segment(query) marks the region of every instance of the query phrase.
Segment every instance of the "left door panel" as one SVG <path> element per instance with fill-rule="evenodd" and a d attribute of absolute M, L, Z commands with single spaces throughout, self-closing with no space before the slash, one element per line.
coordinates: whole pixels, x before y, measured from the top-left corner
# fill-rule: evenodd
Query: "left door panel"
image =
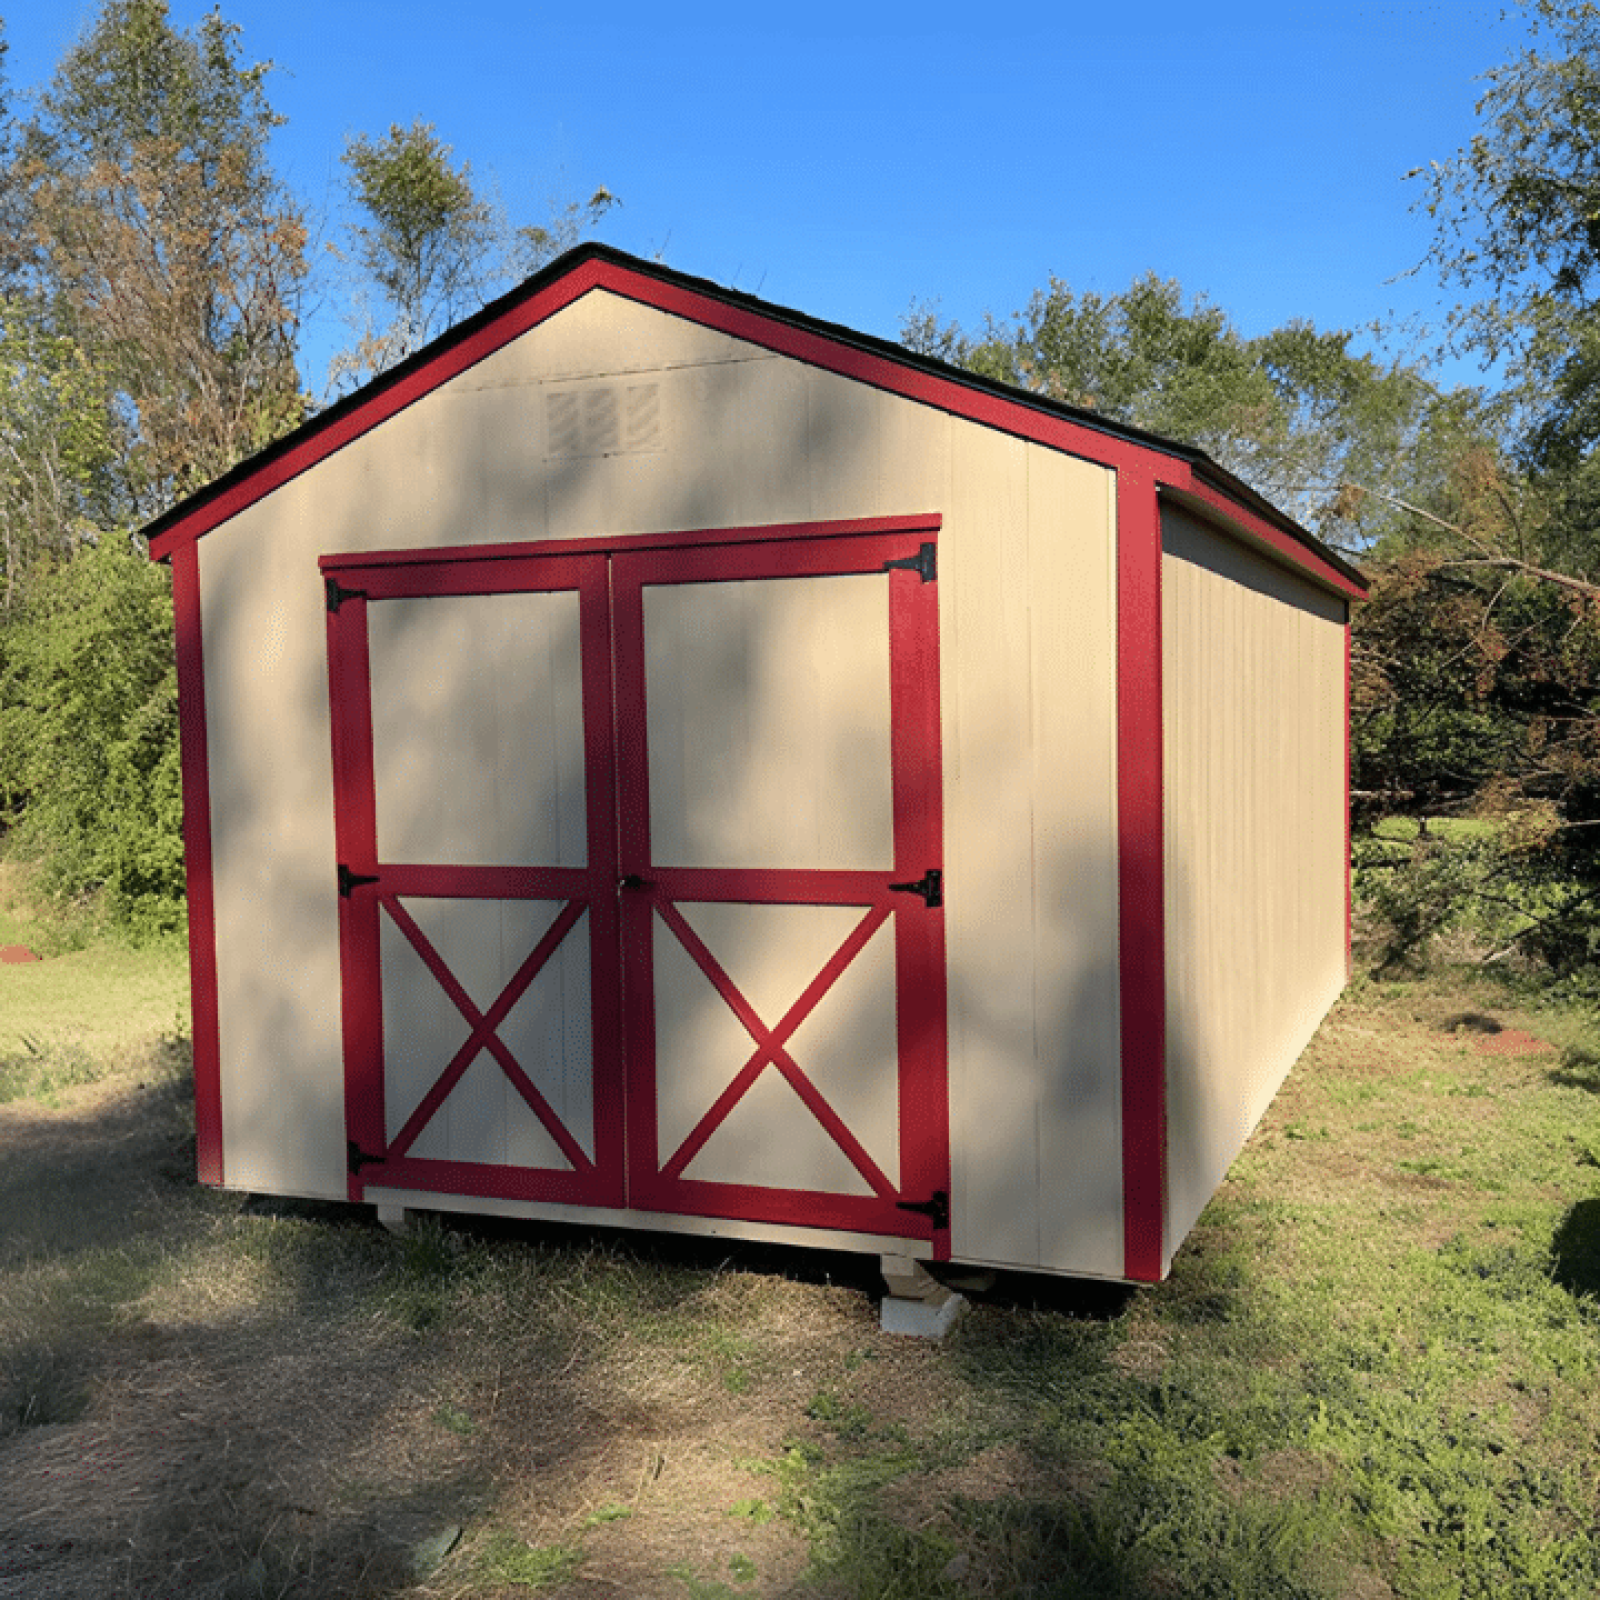
<path fill-rule="evenodd" d="M 605 557 L 561 556 L 337 566 L 326 570 L 343 983 L 347 1121 L 352 1199 L 373 1187 L 620 1206 L 624 1187 L 610 629 Z"/>

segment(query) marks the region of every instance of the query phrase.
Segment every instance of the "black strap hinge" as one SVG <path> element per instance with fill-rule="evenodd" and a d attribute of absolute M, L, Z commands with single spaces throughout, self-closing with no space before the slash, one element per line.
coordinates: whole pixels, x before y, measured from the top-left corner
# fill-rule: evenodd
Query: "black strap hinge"
<path fill-rule="evenodd" d="M 378 875 L 363 875 L 354 873 L 347 864 L 340 862 L 337 871 L 339 895 L 349 899 L 354 888 L 361 885 L 377 883 Z"/>
<path fill-rule="evenodd" d="M 380 1155 L 370 1155 L 362 1151 L 355 1140 L 347 1140 L 347 1161 L 348 1171 L 352 1174 L 357 1174 L 364 1165 L 373 1164 L 383 1164 L 387 1157 Z"/>
<path fill-rule="evenodd" d="M 926 905 L 933 909 L 943 905 L 942 892 L 942 871 L 935 868 L 927 871 L 921 879 L 913 882 L 892 883 L 888 886 L 891 891 L 919 894 L 924 900 Z"/>
<path fill-rule="evenodd" d="M 366 591 L 345 588 L 340 585 L 336 577 L 327 574 L 325 581 L 326 609 L 331 614 L 336 614 L 344 600 L 359 598 L 364 599 L 368 597 Z"/>
<path fill-rule="evenodd" d="M 916 1202 L 901 1201 L 896 1203 L 897 1209 L 929 1217 L 935 1231 L 948 1230 L 950 1223 L 950 1204 L 948 1192 L 937 1189 L 929 1200 Z"/>
<path fill-rule="evenodd" d="M 883 569 L 885 572 L 895 569 L 908 569 L 918 573 L 923 583 L 934 582 L 937 576 L 936 547 L 931 541 L 922 544 L 915 555 L 885 561 Z"/>

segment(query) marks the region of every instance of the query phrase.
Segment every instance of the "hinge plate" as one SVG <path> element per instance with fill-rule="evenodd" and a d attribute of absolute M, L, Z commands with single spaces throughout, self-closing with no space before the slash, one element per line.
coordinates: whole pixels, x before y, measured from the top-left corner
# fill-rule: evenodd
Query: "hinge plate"
<path fill-rule="evenodd" d="M 327 611 L 331 614 L 336 614 L 344 600 L 357 598 L 364 599 L 368 598 L 366 591 L 343 588 L 334 575 L 326 575 L 325 580 L 325 595 Z"/>
<path fill-rule="evenodd" d="M 884 563 L 883 571 L 887 572 L 894 569 L 908 569 L 918 573 L 923 583 L 934 582 L 937 576 L 936 546 L 931 541 L 922 544 L 915 555 L 889 560 Z"/>
<path fill-rule="evenodd" d="M 354 873 L 347 864 L 340 862 L 337 869 L 338 889 L 341 897 L 350 898 L 354 888 L 358 886 L 379 882 L 377 875 L 366 875 Z"/>
<path fill-rule="evenodd" d="M 358 1174 L 363 1165 L 374 1164 L 383 1164 L 387 1157 L 380 1155 L 370 1155 L 362 1151 L 355 1140 L 347 1140 L 347 1161 L 348 1171 L 352 1174 Z"/>
<path fill-rule="evenodd" d="M 942 871 L 936 867 L 927 871 L 921 879 L 910 882 L 892 883 L 888 886 L 891 891 L 919 894 L 929 908 L 937 908 L 942 906 Z"/>
<path fill-rule="evenodd" d="M 934 1192 L 930 1199 L 916 1202 L 902 1201 L 896 1203 L 897 1209 L 928 1217 L 935 1231 L 946 1231 L 950 1224 L 950 1204 L 948 1192 L 941 1189 Z"/>

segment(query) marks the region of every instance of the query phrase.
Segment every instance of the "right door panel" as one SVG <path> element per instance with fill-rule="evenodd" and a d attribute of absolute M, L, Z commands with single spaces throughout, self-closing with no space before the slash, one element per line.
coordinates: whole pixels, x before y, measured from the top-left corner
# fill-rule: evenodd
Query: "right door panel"
<path fill-rule="evenodd" d="M 878 536 L 722 546 L 618 555 L 613 564 L 631 1205 L 638 1207 L 833 1227 L 948 1243 L 948 1138 L 945 1063 L 936 582 L 915 538 Z"/>

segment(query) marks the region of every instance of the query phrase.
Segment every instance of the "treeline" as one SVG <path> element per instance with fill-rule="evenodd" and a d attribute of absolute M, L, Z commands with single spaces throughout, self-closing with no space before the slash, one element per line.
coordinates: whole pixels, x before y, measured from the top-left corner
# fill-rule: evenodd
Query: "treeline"
<path fill-rule="evenodd" d="M 968 331 L 923 308 L 909 317 L 902 336 L 912 347 L 1199 446 L 1364 567 L 1373 597 L 1354 612 L 1352 745 L 1357 867 L 1374 962 L 1389 967 L 1422 960 L 1434 934 L 1469 926 L 1478 958 L 1521 963 L 1585 987 L 1600 987 L 1600 387 L 1600 14 L 1583 0 L 1540 0 L 1524 9 L 1529 39 L 1515 59 L 1489 74 L 1469 146 L 1411 175 L 1435 230 L 1430 264 L 1463 298 L 1430 358 L 1380 358 L 1351 336 L 1297 323 L 1248 339 L 1221 309 L 1151 275 L 1115 295 L 1078 294 L 1054 278 L 1017 314 Z M 1494 386 L 1441 388 L 1435 366 L 1443 356 L 1478 355 Z"/>
<path fill-rule="evenodd" d="M 919 308 L 902 330 L 910 347 L 1198 446 L 1360 563 L 1373 580 L 1372 602 L 1356 610 L 1353 741 L 1360 874 L 1381 961 L 1412 959 L 1435 933 L 1476 914 L 1497 959 L 1532 961 L 1584 982 L 1600 971 L 1600 470 L 1593 450 L 1600 433 L 1600 19 L 1584 0 L 1534 0 L 1525 48 L 1488 78 L 1472 143 L 1415 174 L 1417 200 L 1436 223 L 1432 264 L 1462 302 L 1429 359 L 1298 322 L 1250 338 L 1218 307 L 1152 275 L 1103 297 L 1051 278 L 1018 313 L 967 330 Z M 177 928 L 183 919 L 176 724 L 166 572 L 145 561 L 135 530 L 153 514 L 301 421 L 332 394 L 385 368 L 595 226 L 616 201 L 604 188 L 531 226 L 513 226 L 428 124 L 348 140 L 342 214 L 315 218 L 272 170 L 270 73 L 244 60 L 238 31 L 215 11 L 188 32 L 173 27 L 164 0 L 108 0 L 48 83 L 19 98 L 0 80 L 0 823 L 8 850 L 38 859 L 48 891 L 140 934 Z M 349 343 L 317 387 L 300 369 L 298 335 L 313 291 L 348 306 Z M 1442 386 L 1436 364 L 1445 354 L 1482 356 L 1493 385 Z M 1439 818 L 1473 818 L 1483 826 L 1451 831 Z"/>
<path fill-rule="evenodd" d="M 315 218 L 273 171 L 268 69 L 244 60 L 238 30 L 215 10 L 188 31 L 174 27 L 164 0 L 108 0 L 44 86 L 18 96 L 0 72 L 0 831 L 6 852 L 36 859 L 49 895 L 139 935 L 173 930 L 184 920 L 176 709 L 167 572 L 147 562 L 136 532 L 154 514 L 301 422 L 331 393 L 382 370 L 579 237 L 617 202 L 604 188 L 531 226 L 514 227 L 426 122 L 346 142 L 342 214 Z M 298 333 L 312 293 L 333 293 L 349 307 L 350 341 L 317 392 L 299 367 Z M 328 251 L 312 256 L 312 235 L 328 239 Z"/>

